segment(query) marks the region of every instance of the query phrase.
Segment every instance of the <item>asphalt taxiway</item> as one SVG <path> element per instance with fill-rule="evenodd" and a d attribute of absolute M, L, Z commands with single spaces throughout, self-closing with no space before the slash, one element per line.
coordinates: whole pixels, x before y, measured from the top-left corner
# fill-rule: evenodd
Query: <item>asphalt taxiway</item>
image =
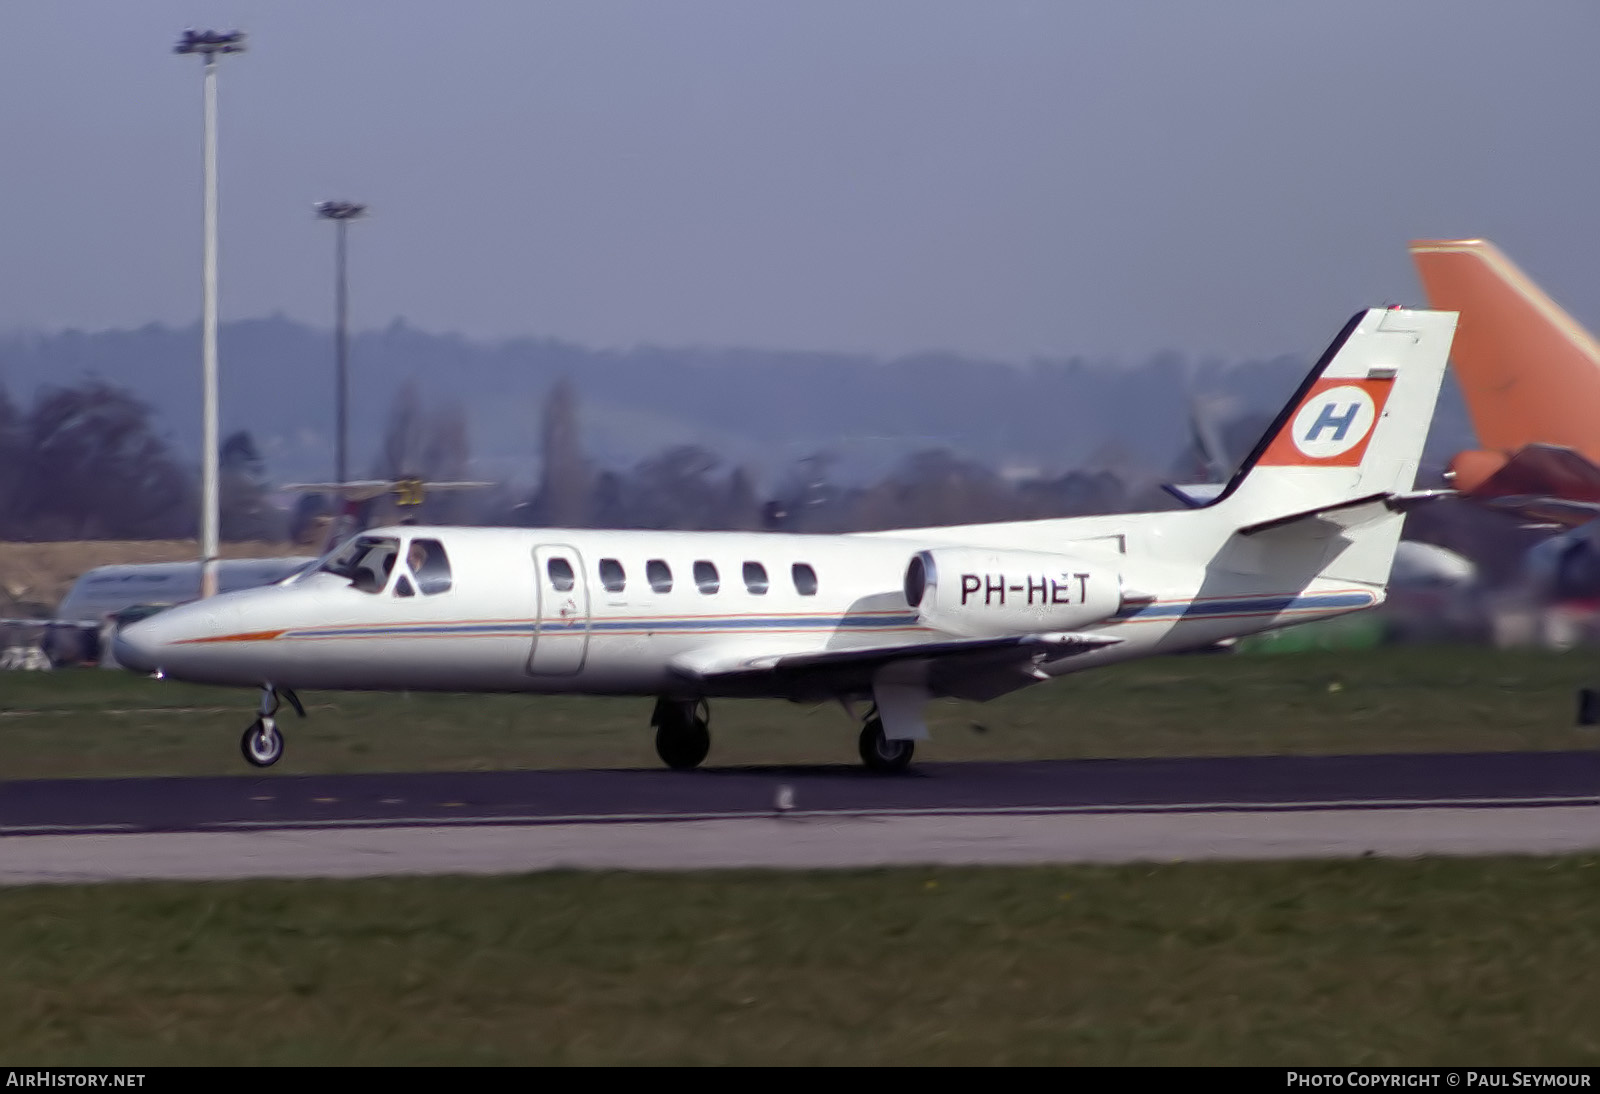
<path fill-rule="evenodd" d="M 1238 757 L 919 765 L 900 777 L 875 776 L 854 767 L 546 771 L 23 781 L 0 782 L 0 883 L 128 879 L 510 872 L 557 867 L 646 869 L 861 866 L 900 863 L 994 863 L 1600 851 L 1600 751 L 1295 757 Z"/>

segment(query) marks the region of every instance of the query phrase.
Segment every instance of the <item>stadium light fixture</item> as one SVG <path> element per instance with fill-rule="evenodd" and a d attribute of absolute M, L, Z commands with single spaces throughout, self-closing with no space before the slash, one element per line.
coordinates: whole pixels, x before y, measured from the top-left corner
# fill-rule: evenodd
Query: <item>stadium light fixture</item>
<path fill-rule="evenodd" d="M 335 222 L 336 228 L 336 480 L 342 487 L 348 480 L 347 449 L 348 378 L 347 279 L 347 224 L 365 215 L 366 205 L 347 201 L 324 201 L 316 205 L 318 217 Z"/>
<path fill-rule="evenodd" d="M 219 447 L 217 369 L 217 192 L 216 169 L 216 72 L 218 55 L 244 52 L 244 33 L 186 30 L 173 52 L 180 54 L 199 54 L 203 59 L 203 127 L 204 222 L 202 268 L 202 375 L 203 383 L 202 496 L 200 562 L 201 566 L 200 595 L 205 598 L 216 594 L 219 550 Z"/>

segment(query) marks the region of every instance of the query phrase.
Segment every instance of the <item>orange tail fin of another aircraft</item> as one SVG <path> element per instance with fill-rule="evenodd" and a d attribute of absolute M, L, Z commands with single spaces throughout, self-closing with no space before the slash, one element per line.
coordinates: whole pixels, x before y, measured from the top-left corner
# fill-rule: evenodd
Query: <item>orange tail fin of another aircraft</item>
<path fill-rule="evenodd" d="M 1413 241 L 1409 247 L 1432 308 L 1460 311 L 1461 316 L 1451 356 L 1482 446 L 1508 453 L 1533 442 L 1570 447 L 1593 459 L 1600 458 L 1600 344 L 1491 243 L 1482 240 Z"/>
<path fill-rule="evenodd" d="M 1533 492 L 1526 472 L 1513 476 L 1521 463 L 1543 460 L 1538 450 L 1566 449 L 1600 465 L 1600 344 L 1490 242 L 1482 240 L 1414 240 L 1409 247 L 1431 306 L 1461 313 L 1451 357 L 1482 451 L 1461 453 L 1452 464 L 1458 490 L 1495 495 Z"/>

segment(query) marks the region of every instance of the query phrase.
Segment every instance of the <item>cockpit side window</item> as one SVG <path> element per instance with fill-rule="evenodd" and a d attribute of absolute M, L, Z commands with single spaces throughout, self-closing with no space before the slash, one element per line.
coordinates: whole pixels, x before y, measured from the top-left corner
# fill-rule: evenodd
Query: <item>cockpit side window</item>
<path fill-rule="evenodd" d="M 378 593 L 384 588 L 393 569 L 399 550 L 399 541 L 391 537 L 369 536 L 358 536 L 333 554 L 317 568 L 321 571 L 348 579 L 353 587 L 367 593 Z"/>
<path fill-rule="evenodd" d="M 417 538 L 411 541 L 407 553 L 408 566 L 417 580 L 418 587 L 423 595 L 434 595 L 448 591 L 452 586 L 452 574 L 449 560 L 442 544 L 438 540 Z"/>

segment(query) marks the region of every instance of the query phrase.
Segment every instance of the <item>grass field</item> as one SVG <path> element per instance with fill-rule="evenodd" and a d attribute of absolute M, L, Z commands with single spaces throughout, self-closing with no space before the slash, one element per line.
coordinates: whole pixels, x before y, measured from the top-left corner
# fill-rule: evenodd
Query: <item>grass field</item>
<path fill-rule="evenodd" d="M 515 878 L 133 885 L 0 890 L 0 1064 L 1055 1063 L 1092 1064 L 1600 1064 L 1600 931 L 1600 863 L 1589 859 L 1380 861 L 786 874 L 741 873 L 662 876 L 553 873 Z"/>
<path fill-rule="evenodd" d="M 1600 677 L 1593 654 L 1415 646 L 1361 651 L 1255 655 L 1198 655 L 1135 662 L 1042 685 L 985 705 L 942 701 L 929 708 L 933 740 L 918 747 L 920 760 L 954 760 L 1229 754 L 1560 749 L 1600 747 L 1600 734 L 1574 727 L 1573 690 Z M 655 765 L 647 699 L 308 693 L 309 720 L 283 719 L 289 746 L 275 773 Z M 90 776 L 239 773 L 238 737 L 253 716 L 254 693 L 153 681 L 123 672 L 82 669 L 0 675 L 0 779 Z M 781 702 L 723 701 L 713 705 L 711 764 L 854 763 L 856 728 L 837 706 L 802 707 Z"/>
<path fill-rule="evenodd" d="M 0 1065 L 702 1063 L 1600 1064 L 1600 931 L 1600 861 L 1582 856 L 1553 858 L 656 875 L 555 872 L 519 877 L 0 888 Z M 927 759 L 1580 748 L 1600 746 L 1594 731 L 1573 728 L 1572 689 L 1591 680 L 1590 655 L 1410 647 L 1358 652 L 1184 657 L 1135 663 L 1043 686 L 988 705 L 935 704 Z M 312 719 L 294 722 L 282 772 L 656 765 L 646 724 L 650 701 L 483 696 L 311 694 Z M 243 772 L 235 744 L 254 697 L 94 670 L 0 676 L 0 778 Z M 838 710 L 749 701 L 715 704 L 713 764 L 853 762 L 854 729 Z"/>

